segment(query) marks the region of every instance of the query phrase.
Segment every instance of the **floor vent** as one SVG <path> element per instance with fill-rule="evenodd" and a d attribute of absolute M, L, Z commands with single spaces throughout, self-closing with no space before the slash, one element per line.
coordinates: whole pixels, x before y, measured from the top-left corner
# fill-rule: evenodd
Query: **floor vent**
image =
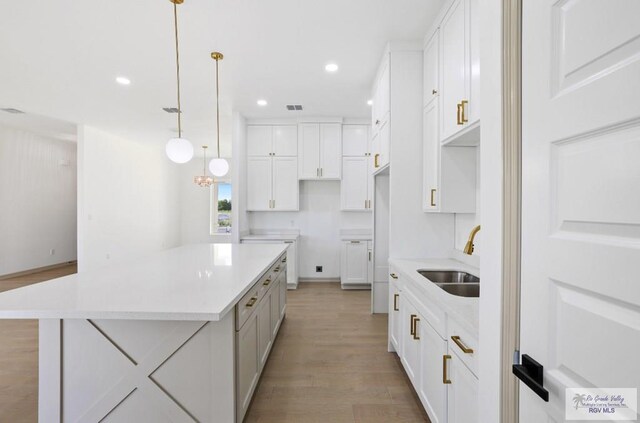
<path fill-rule="evenodd" d="M 8 113 L 17 114 L 23 114 L 26 112 L 13 108 L 2 108 L 1 110 Z"/>
<path fill-rule="evenodd" d="M 304 108 L 300 105 L 286 105 L 287 110 L 290 111 L 302 111 L 303 109 Z"/>
<path fill-rule="evenodd" d="M 178 113 L 179 111 L 179 109 L 174 107 L 164 107 L 163 110 L 168 113 Z"/>

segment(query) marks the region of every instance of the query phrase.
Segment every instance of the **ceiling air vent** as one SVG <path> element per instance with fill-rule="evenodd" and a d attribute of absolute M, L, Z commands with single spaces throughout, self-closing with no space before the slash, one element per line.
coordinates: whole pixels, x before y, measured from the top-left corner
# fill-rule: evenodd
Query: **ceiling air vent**
<path fill-rule="evenodd" d="M 26 113 L 22 111 L 14 108 L 2 108 L 1 110 L 8 113 L 17 114 L 23 114 Z"/>
<path fill-rule="evenodd" d="M 163 110 L 168 113 L 178 113 L 179 111 L 179 109 L 174 107 L 164 107 Z"/>
<path fill-rule="evenodd" d="M 303 109 L 301 105 L 286 105 L 287 110 L 290 111 L 302 111 Z"/>

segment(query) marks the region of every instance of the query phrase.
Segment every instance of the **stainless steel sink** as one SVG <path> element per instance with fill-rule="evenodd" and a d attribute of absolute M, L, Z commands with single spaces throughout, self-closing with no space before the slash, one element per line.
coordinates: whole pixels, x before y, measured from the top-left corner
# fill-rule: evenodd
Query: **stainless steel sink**
<path fill-rule="evenodd" d="M 435 284 L 446 292 L 453 295 L 464 297 L 479 297 L 479 283 L 445 283 L 441 284 Z"/>
<path fill-rule="evenodd" d="M 479 283 L 480 279 L 477 277 L 468 273 L 459 271 L 444 271 L 422 270 L 417 270 L 421 275 L 430 281 L 437 284 L 456 284 L 475 283 Z"/>

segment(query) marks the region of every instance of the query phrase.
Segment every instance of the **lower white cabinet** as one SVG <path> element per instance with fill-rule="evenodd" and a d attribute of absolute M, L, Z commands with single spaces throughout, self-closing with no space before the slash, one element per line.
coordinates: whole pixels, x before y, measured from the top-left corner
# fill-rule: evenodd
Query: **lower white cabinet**
<path fill-rule="evenodd" d="M 403 300 L 397 274 L 391 269 L 389 285 L 389 313 L 388 317 L 389 321 L 389 342 L 399 356 L 402 354 L 400 342 L 401 319 L 400 310 L 401 304 Z"/>
<path fill-rule="evenodd" d="M 259 303 L 257 311 L 258 317 L 258 340 L 259 362 L 259 367 L 261 371 L 264 368 L 270 349 L 273 336 L 271 321 L 271 304 L 272 290 L 269 290 Z"/>
<path fill-rule="evenodd" d="M 373 275 L 372 268 L 372 250 L 371 241 L 363 240 L 348 240 L 342 242 L 341 261 L 341 284 L 343 288 L 355 288 L 370 287 L 372 282 Z"/>
<path fill-rule="evenodd" d="M 240 329 L 237 334 L 237 378 L 236 382 L 237 386 L 237 393 L 236 397 L 237 407 L 237 415 L 240 417 L 238 421 L 242 421 L 242 416 L 244 416 L 251 401 L 252 396 L 259 377 L 258 324 L 258 317 L 257 313 L 253 313 Z"/>
<path fill-rule="evenodd" d="M 432 423 L 443 423 L 447 421 L 446 415 L 447 401 L 447 386 L 443 382 L 443 366 L 442 364 L 443 356 L 447 354 L 447 343 L 430 324 L 426 322 L 419 325 L 421 366 L 420 367 L 420 379 L 417 391 L 420 398 L 430 418 Z"/>
<path fill-rule="evenodd" d="M 480 421 L 478 414 L 478 379 L 462 361 L 453 348 L 449 348 L 449 354 L 445 356 L 446 360 L 447 383 L 448 423 L 474 423 Z"/>
<path fill-rule="evenodd" d="M 416 328 L 424 323 L 414 306 L 405 296 L 401 310 L 401 322 L 400 326 L 402 351 L 401 360 L 407 374 L 414 385 L 414 387 L 419 386 L 419 382 L 421 361 L 425 358 L 421 356 L 421 345 L 419 333 Z"/>
<path fill-rule="evenodd" d="M 271 319 L 270 317 L 272 338 L 275 339 L 279 326 L 281 314 L 280 302 L 281 292 L 280 286 L 282 277 L 281 279 L 280 275 L 273 283 L 273 287 L 271 288 L 270 299 L 270 309 Z"/>

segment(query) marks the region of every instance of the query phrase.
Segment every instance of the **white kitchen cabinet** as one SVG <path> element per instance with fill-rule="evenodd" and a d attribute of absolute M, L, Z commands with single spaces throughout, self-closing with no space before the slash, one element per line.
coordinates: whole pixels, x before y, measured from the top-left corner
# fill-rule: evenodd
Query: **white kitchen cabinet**
<path fill-rule="evenodd" d="M 477 14 L 476 0 L 457 0 L 452 5 L 441 23 L 439 34 L 440 40 L 441 98 L 441 142 L 450 142 L 459 135 L 477 127 L 480 116 L 479 83 L 479 41 L 473 38 L 478 36 Z M 479 131 L 474 131 L 459 145 L 471 145 L 479 141 Z"/>
<path fill-rule="evenodd" d="M 258 304 L 257 314 L 258 316 L 258 345 L 259 367 L 260 371 L 263 369 L 270 351 L 273 334 L 271 328 L 271 296 L 272 290 L 269 290 L 266 295 L 262 298 Z"/>
<path fill-rule="evenodd" d="M 442 364 L 443 356 L 447 354 L 447 342 L 427 321 L 419 323 L 419 328 L 421 348 L 420 354 L 421 358 L 419 383 L 417 391 L 422 402 L 432 423 L 447 423 L 447 385 L 443 384 L 443 368 Z"/>
<path fill-rule="evenodd" d="M 258 324 L 258 315 L 254 311 L 237 333 L 237 394 L 236 398 L 237 404 L 237 413 L 241 421 L 247 410 L 250 404 L 253 392 L 259 378 Z"/>
<path fill-rule="evenodd" d="M 280 302 L 281 291 L 280 286 L 282 278 L 280 274 L 271 284 L 270 293 L 270 308 L 271 316 L 270 320 L 271 324 L 272 339 L 275 339 L 278 330 L 281 317 L 281 313 Z"/>
<path fill-rule="evenodd" d="M 362 287 L 371 285 L 372 277 L 373 276 L 370 272 L 370 263 L 372 259 L 371 253 L 371 241 L 363 240 L 348 240 L 342 242 L 341 263 L 341 284 L 343 288 Z"/>
<path fill-rule="evenodd" d="M 398 356 L 402 356 L 401 345 L 401 309 L 403 305 L 404 298 L 402 296 L 398 273 L 394 272 L 392 268 L 391 269 L 389 284 L 389 336 L 390 342 L 398 355 Z"/>
<path fill-rule="evenodd" d="M 440 90 L 439 75 L 439 29 L 436 30 L 426 45 L 423 54 L 423 80 L 424 102 L 424 106 L 426 106 L 433 101 L 437 99 Z"/>
<path fill-rule="evenodd" d="M 370 156 L 371 149 L 369 132 L 369 127 L 366 125 L 361 125 L 347 124 L 342 126 L 342 156 L 359 157 Z"/>
<path fill-rule="evenodd" d="M 247 211 L 297 211 L 299 207 L 299 191 L 297 175 L 297 157 L 248 157 L 247 162 Z"/>
<path fill-rule="evenodd" d="M 401 309 L 400 338 L 402 355 L 401 360 L 407 374 L 415 387 L 419 386 L 420 368 L 422 359 L 421 354 L 421 340 L 419 334 L 419 327 L 424 324 L 424 320 L 418 312 L 413 303 L 405 295 L 403 299 L 403 305 Z"/>
<path fill-rule="evenodd" d="M 450 345 L 449 350 L 449 354 L 445 356 L 445 366 L 447 383 L 447 413 L 448 423 L 473 423 L 481 421 L 478 414 L 478 379 L 465 365 L 457 354 L 457 353 Z"/>
<path fill-rule="evenodd" d="M 285 157 L 293 157 L 297 156 L 297 127 L 294 125 L 247 125 L 247 156 L 252 157 L 278 156 Z"/>
<path fill-rule="evenodd" d="M 341 210 L 348 211 L 370 211 L 372 207 L 371 195 L 372 197 L 372 186 L 373 182 L 370 171 L 370 158 L 366 157 L 343 157 L 342 164 L 341 197 Z"/>
<path fill-rule="evenodd" d="M 438 131 L 438 121 L 439 105 L 437 101 L 433 101 L 424 108 L 423 121 L 423 195 L 422 202 L 424 211 L 429 212 L 458 213 L 476 213 L 476 208 L 477 147 L 471 147 L 442 145 L 439 140 Z"/>
<path fill-rule="evenodd" d="M 373 171 L 375 172 L 389 163 L 390 139 L 390 57 L 388 52 L 385 54 L 375 81 L 373 91 L 372 118 L 372 151 Z"/>
<path fill-rule="evenodd" d="M 332 179 L 340 179 L 341 175 L 342 139 L 342 129 L 340 124 L 326 123 L 328 124 L 306 123 L 299 125 L 298 132 L 298 144 L 299 162 L 298 175 L 299 179 L 311 180 Z"/>

